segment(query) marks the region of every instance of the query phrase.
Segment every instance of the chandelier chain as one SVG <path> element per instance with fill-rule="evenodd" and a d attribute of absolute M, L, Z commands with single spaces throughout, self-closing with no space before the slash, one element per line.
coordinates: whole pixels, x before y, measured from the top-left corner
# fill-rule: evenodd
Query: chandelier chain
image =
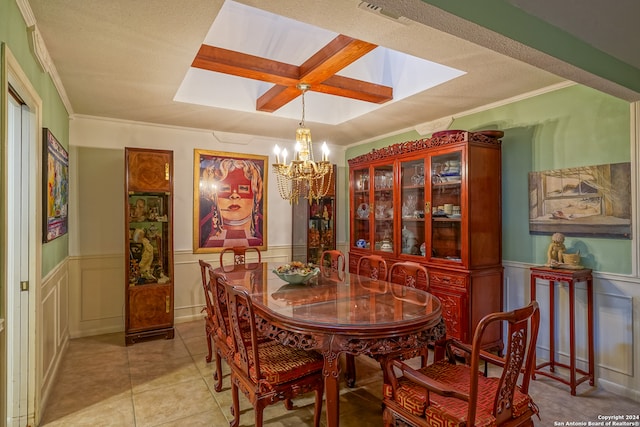
<path fill-rule="evenodd" d="M 303 89 L 302 92 L 301 99 L 302 97 L 302 116 L 300 124 L 300 127 L 304 128 L 305 126 L 305 93 L 307 89 Z"/>

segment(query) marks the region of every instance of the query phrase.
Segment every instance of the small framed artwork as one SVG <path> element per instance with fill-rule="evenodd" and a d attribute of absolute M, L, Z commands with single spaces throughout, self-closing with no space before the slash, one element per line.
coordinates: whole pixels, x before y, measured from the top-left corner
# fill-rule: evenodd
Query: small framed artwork
<path fill-rule="evenodd" d="M 260 250 L 267 250 L 267 235 L 265 214 L 267 210 L 267 177 L 268 157 L 264 156 L 201 150 L 197 149 L 194 152 L 194 218 L 193 241 L 194 253 L 203 253 L 220 252 L 226 247 L 241 246 L 254 247 Z"/>
<path fill-rule="evenodd" d="M 49 242 L 67 233 L 68 223 L 69 165 L 68 153 L 54 136 L 49 129 L 43 128 L 43 164 L 44 168 L 43 175 L 43 242 Z"/>

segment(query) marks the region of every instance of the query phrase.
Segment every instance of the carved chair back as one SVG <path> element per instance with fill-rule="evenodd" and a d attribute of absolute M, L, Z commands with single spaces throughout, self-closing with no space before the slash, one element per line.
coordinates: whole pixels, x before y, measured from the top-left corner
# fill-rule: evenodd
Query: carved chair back
<path fill-rule="evenodd" d="M 322 271 L 331 270 L 344 273 L 346 266 L 346 258 L 343 252 L 339 250 L 326 250 L 322 252 L 320 259 L 320 266 Z"/>
<path fill-rule="evenodd" d="M 225 266 L 224 261 L 229 257 L 225 255 L 232 253 L 233 255 L 233 263 L 228 265 L 239 265 L 246 264 L 246 257 L 249 252 L 254 252 L 257 256 L 257 262 L 261 262 L 261 253 L 259 249 L 255 247 L 237 246 L 239 247 L 232 247 L 224 248 L 220 254 L 220 266 Z"/>
<path fill-rule="evenodd" d="M 227 342 L 229 334 L 228 321 L 228 314 L 226 304 L 223 300 L 226 298 L 225 293 L 224 284 L 226 280 L 224 276 L 216 272 L 210 264 L 202 260 L 198 260 L 200 265 L 206 306 L 202 310 L 206 312 L 205 321 L 205 329 L 208 349 L 208 353 L 205 359 L 207 363 L 211 362 L 213 353 L 215 350 L 215 362 L 214 381 L 215 379 L 214 389 L 218 392 L 222 390 L 222 374 L 221 359 L 228 362 L 230 347 Z"/>
<path fill-rule="evenodd" d="M 370 278 L 377 280 L 386 280 L 388 272 L 387 264 L 384 258 L 378 255 L 367 255 L 361 257 L 358 261 L 357 270 L 357 274 L 360 275 L 367 271 Z"/>
<path fill-rule="evenodd" d="M 368 272 L 367 276 L 372 279 L 386 281 L 388 272 L 386 261 L 380 255 L 367 255 L 362 257 L 358 260 L 357 269 L 357 275 L 360 276 Z M 349 387 L 355 387 L 356 375 L 355 359 L 353 355 L 347 353 L 345 356 L 345 360 L 346 364 L 345 373 L 346 380 Z M 369 289 L 372 285 L 364 285 Z"/>
<path fill-rule="evenodd" d="M 429 291 L 429 279 L 427 269 L 418 263 L 408 261 L 406 262 L 398 262 L 392 265 L 389 274 L 389 281 L 396 283 L 402 284 L 409 287 L 421 289 L 425 291 Z M 422 278 L 426 285 L 419 284 L 419 278 Z"/>
<path fill-rule="evenodd" d="M 203 290 L 205 298 L 205 306 L 202 311 L 206 312 L 206 322 L 209 323 L 215 317 L 213 304 L 212 299 L 210 283 L 210 274 L 213 270 L 211 264 L 206 262 L 202 260 L 199 260 Z M 209 359 L 211 356 L 211 351 L 209 354 Z"/>

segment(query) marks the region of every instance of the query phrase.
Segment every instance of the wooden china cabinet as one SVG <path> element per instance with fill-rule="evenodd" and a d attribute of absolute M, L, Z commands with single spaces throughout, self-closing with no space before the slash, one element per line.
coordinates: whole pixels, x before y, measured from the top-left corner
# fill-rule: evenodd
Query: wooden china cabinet
<path fill-rule="evenodd" d="M 423 265 L 428 269 L 430 291 L 440 299 L 447 328 L 447 335 L 469 343 L 479 320 L 487 314 L 502 310 L 503 273 L 501 247 L 501 131 L 441 131 L 433 134 L 431 138 L 401 143 L 379 149 L 349 160 L 350 176 L 350 239 L 349 270 L 356 273 L 359 258 L 364 255 L 375 254 L 383 256 L 390 267 L 398 261 L 414 261 Z M 485 335 L 484 348 L 502 351 L 502 330 L 496 328 Z M 418 281 L 418 287 L 426 287 L 426 280 Z"/>
<path fill-rule="evenodd" d="M 322 251 L 336 249 L 336 225 L 335 221 L 336 205 L 336 188 L 335 179 L 337 168 L 334 164 L 333 172 L 329 182 L 326 196 L 309 201 L 305 199 L 293 204 L 292 209 L 292 260 L 319 264 Z"/>
<path fill-rule="evenodd" d="M 125 152 L 125 253 L 129 255 L 125 257 L 125 343 L 129 345 L 146 338 L 159 337 L 170 339 L 174 337 L 174 280 L 173 257 L 173 151 L 132 148 L 126 147 Z"/>

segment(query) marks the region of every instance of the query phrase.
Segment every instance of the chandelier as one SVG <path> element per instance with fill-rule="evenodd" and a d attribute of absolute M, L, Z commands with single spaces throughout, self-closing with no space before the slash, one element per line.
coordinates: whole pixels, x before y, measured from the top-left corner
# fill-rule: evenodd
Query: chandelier
<path fill-rule="evenodd" d="M 275 163 L 273 169 L 276 175 L 278 188 L 281 197 L 291 203 L 297 203 L 300 197 L 308 199 L 310 204 L 314 199 L 318 200 L 326 195 L 330 191 L 333 166 L 328 160 L 328 149 L 325 141 L 322 146 L 322 160 L 317 162 L 314 159 L 310 128 L 305 127 L 305 103 L 304 96 L 306 91 L 310 88 L 309 84 L 301 83 L 296 86 L 302 91 L 302 119 L 296 131 L 296 140 L 294 157 L 290 164 L 287 164 L 287 150 L 283 149 L 281 154 L 280 148 L 276 145 L 274 149 L 275 157 Z"/>

